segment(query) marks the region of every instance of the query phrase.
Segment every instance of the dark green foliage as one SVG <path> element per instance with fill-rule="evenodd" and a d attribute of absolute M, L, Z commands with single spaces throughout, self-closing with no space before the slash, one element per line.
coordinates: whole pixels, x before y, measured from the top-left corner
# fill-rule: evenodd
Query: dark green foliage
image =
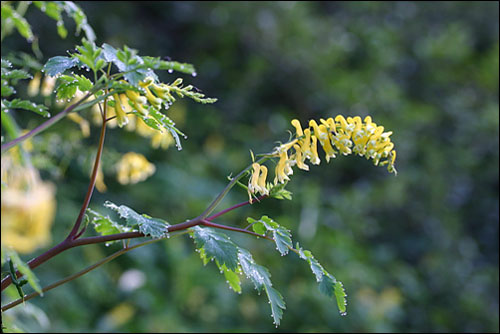
<path fill-rule="evenodd" d="M 153 238 L 161 238 L 167 235 L 167 231 L 169 224 L 164 220 L 157 218 L 153 218 L 145 214 L 139 214 L 132 209 L 124 205 L 118 206 L 111 202 L 107 201 L 104 204 L 104 206 L 111 209 L 119 214 L 120 218 L 124 218 L 128 226 L 133 227 L 137 227 L 144 235 L 149 236 Z M 106 223 L 106 226 L 109 226 L 109 223 Z"/>

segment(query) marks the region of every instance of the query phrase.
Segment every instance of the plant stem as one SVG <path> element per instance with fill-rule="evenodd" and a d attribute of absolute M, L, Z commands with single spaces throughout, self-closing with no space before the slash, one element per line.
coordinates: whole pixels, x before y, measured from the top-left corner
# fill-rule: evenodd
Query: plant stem
<path fill-rule="evenodd" d="M 46 292 L 57 287 L 75 279 L 82 276 L 87 273 L 112 260 L 132 250 L 164 239 L 165 238 L 160 238 L 146 241 L 130 247 L 126 247 L 114 253 L 94 264 L 77 273 L 74 274 L 54 283 L 47 286 L 42 289 L 42 292 Z M 29 294 L 2 307 L 1 310 L 3 312 L 18 305 L 23 302 L 31 299 L 41 294 L 37 292 L 32 292 L 34 293 Z M 176 234 L 175 236 L 181 235 L 187 233 L 187 231 Z"/>
<path fill-rule="evenodd" d="M 84 101 L 91 95 L 93 94 L 93 92 L 89 92 L 80 100 L 76 103 L 68 107 L 64 110 L 35 128 L 24 135 L 17 138 L 5 144 L 1 145 L 1 152 L 3 153 L 5 152 L 22 141 L 31 137 L 43 131 L 54 124 L 60 120 Z"/>
<path fill-rule="evenodd" d="M 233 210 L 246 205 L 249 204 L 251 204 L 250 201 L 246 201 L 241 203 L 240 203 L 219 212 L 218 213 L 206 218 L 206 220 L 212 220 L 221 216 Z M 257 198 L 257 201 L 259 201 L 267 197 L 268 197 L 268 195 L 264 195 Z"/>
<path fill-rule="evenodd" d="M 68 239 L 76 239 L 77 234 L 81 224 L 81 222 L 90 202 L 91 197 L 95 186 L 97 175 L 102 154 L 104 143 L 106 127 L 106 102 L 104 108 L 103 120 L 101 130 L 98 149 L 95 160 L 92 174 L 88 189 L 85 198 L 78 216 L 73 228 L 67 238 Z"/>
<path fill-rule="evenodd" d="M 229 183 L 223 190 L 213 201 L 201 215 L 200 214 L 201 219 L 203 219 L 207 217 L 216 207 L 220 202 L 227 194 L 236 183 L 236 182 L 240 180 L 251 167 L 252 169 L 252 165 L 249 165 L 230 181 Z M 269 157 L 265 156 L 256 161 L 257 163 L 261 163 L 267 160 L 268 158 Z"/>
<path fill-rule="evenodd" d="M 248 234 L 261 238 L 267 239 L 273 241 L 275 241 L 273 239 L 267 236 L 263 235 L 244 229 L 215 223 L 207 220 L 203 220 L 202 219 L 201 224 L 205 226 L 210 227 L 227 230 L 237 232 Z"/>

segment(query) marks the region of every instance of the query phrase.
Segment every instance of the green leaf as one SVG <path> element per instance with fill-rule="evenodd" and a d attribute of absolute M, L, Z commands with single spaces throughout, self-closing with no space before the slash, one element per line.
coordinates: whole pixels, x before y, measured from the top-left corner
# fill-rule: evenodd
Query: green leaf
<path fill-rule="evenodd" d="M 144 62 L 144 66 L 154 69 L 163 70 L 167 70 L 170 74 L 172 71 L 176 71 L 196 76 L 196 70 L 192 64 L 185 63 L 181 63 L 174 61 L 168 61 L 162 60 L 158 57 L 142 57 Z"/>
<path fill-rule="evenodd" d="M 296 252 L 297 250 L 300 258 L 308 262 L 310 266 L 311 270 L 316 277 L 316 279 L 319 284 L 319 291 L 329 297 L 335 296 L 340 314 L 345 315 L 347 314 L 346 309 L 347 302 L 346 299 L 346 295 L 341 282 L 336 280 L 335 277 L 325 270 L 321 264 L 315 259 L 311 252 L 307 250 L 303 250 L 297 242 L 296 248 Z"/>
<path fill-rule="evenodd" d="M 50 117 L 50 113 L 48 111 L 48 107 L 47 107 L 43 105 L 38 105 L 27 100 L 26 100 L 15 99 L 10 101 L 4 100 L 2 100 L 1 105 L 2 110 L 16 109 L 20 109 L 27 110 L 34 112 L 44 117 Z"/>
<path fill-rule="evenodd" d="M 190 229 L 190 233 L 199 249 L 203 249 L 205 258 L 212 260 L 214 259 L 221 265 L 225 265 L 230 270 L 235 271 L 238 266 L 238 247 L 224 234 L 217 232 L 210 228 L 203 228 L 196 226 Z"/>
<path fill-rule="evenodd" d="M 104 58 L 107 62 L 113 62 L 119 59 L 116 57 L 117 50 L 113 47 L 108 44 L 104 43 L 102 46 L 103 51 L 102 54 Z"/>
<path fill-rule="evenodd" d="M 276 185 L 272 185 L 269 191 L 269 196 L 273 198 L 280 199 L 284 199 L 291 200 L 292 198 L 292 193 L 284 188 L 287 184 L 287 182 L 284 183 L 279 183 Z"/>
<path fill-rule="evenodd" d="M 32 41 L 33 37 L 33 33 L 29 24 L 24 17 L 23 17 L 17 12 L 8 4 L 2 4 L 1 8 L 1 12 L 2 22 L 7 20 L 11 20 L 18 31 L 20 35 L 27 39 L 28 41 Z"/>
<path fill-rule="evenodd" d="M 92 82 L 89 79 L 82 75 L 72 74 L 74 75 L 61 75 L 58 79 L 58 85 L 56 89 L 57 93 L 57 99 L 70 99 L 74 97 L 78 88 L 81 92 L 85 92 L 91 90 L 93 86 Z"/>
<path fill-rule="evenodd" d="M 268 269 L 255 263 L 251 254 L 245 249 L 238 247 L 239 252 L 238 256 L 243 273 L 254 283 L 256 289 L 259 291 L 265 290 L 268 297 L 272 312 L 272 316 L 274 320 L 274 324 L 279 325 L 282 317 L 283 311 L 286 307 L 282 295 L 275 289 L 272 286 Z"/>
<path fill-rule="evenodd" d="M 77 65 L 78 64 L 78 60 L 79 59 L 62 56 L 57 56 L 49 59 L 42 69 L 43 72 L 50 76 L 54 76 L 63 72 L 68 69 Z"/>
<path fill-rule="evenodd" d="M 286 307 L 284 300 L 282 296 L 277 290 L 270 286 L 265 286 L 265 290 L 269 300 L 271 306 L 272 314 L 274 321 L 273 323 L 278 327 L 280 323 L 281 318 L 282 320 L 283 310 L 287 308 Z"/>
<path fill-rule="evenodd" d="M 272 284 L 270 280 L 270 274 L 267 268 L 264 267 L 255 263 L 251 254 L 246 250 L 242 248 L 238 248 L 238 257 L 243 273 L 254 283 L 255 287 L 258 291 L 262 291 L 266 286 L 271 286 Z"/>
<path fill-rule="evenodd" d="M 255 222 L 252 227 L 255 232 L 264 235 L 268 232 L 272 232 L 272 237 L 276 244 L 278 250 L 282 256 L 288 254 L 290 248 L 293 248 L 290 231 L 287 229 L 281 226 L 272 219 L 267 216 L 262 216 L 260 220 L 257 221 L 251 218 L 246 218 L 249 223 Z"/>
<path fill-rule="evenodd" d="M 82 29 L 85 33 L 87 41 L 94 42 L 96 38 L 95 33 L 92 28 L 88 23 L 87 18 L 85 14 L 74 2 L 70 1 L 65 1 L 63 7 L 68 16 L 72 17 L 76 24 L 77 28 L 77 33 L 78 35 Z"/>
<path fill-rule="evenodd" d="M 13 250 L 8 248 L 3 248 L 6 254 L 12 261 L 19 271 L 23 276 L 22 277 L 27 280 L 28 283 L 32 288 L 43 296 L 42 290 L 39 284 L 39 280 L 26 263 L 22 261 L 17 253 Z"/>
<path fill-rule="evenodd" d="M 140 215 L 132 209 L 124 205 L 117 206 L 113 203 L 109 201 L 104 202 L 104 206 L 109 208 L 117 212 L 122 219 L 123 217 L 126 221 L 128 226 L 138 226 L 140 232 L 147 236 L 154 238 L 166 237 L 169 224 L 165 221 L 161 219 L 157 218 L 153 218 L 149 216 L 144 214 Z"/>
<path fill-rule="evenodd" d="M 93 210 L 88 208 L 87 212 L 93 215 L 91 222 L 94 226 L 95 231 L 101 235 L 109 235 L 128 232 L 136 231 L 132 227 L 126 226 L 119 224 L 112 220 L 111 220 L 109 216 L 105 216 Z"/>
<path fill-rule="evenodd" d="M 224 265 L 219 266 L 219 268 L 223 272 L 227 282 L 229 284 L 231 289 L 238 293 L 241 293 L 241 282 L 238 274 L 239 274 L 241 270 L 238 267 L 236 271 L 234 271 L 229 269 Z"/>
<path fill-rule="evenodd" d="M 346 299 L 347 295 L 344 290 L 342 282 L 338 281 L 335 283 L 335 287 L 334 289 L 338 307 L 341 315 L 345 316 L 347 313 L 346 311 L 347 301 Z"/>

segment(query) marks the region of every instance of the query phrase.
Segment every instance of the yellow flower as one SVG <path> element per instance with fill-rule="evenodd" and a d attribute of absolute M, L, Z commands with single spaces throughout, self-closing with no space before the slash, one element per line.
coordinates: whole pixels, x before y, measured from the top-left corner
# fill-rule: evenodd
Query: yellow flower
<path fill-rule="evenodd" d="M 52 95 L 56 81 L 56 77 L 46 76 L 45 76 L 41 86 L 41 95 L 46 96 Z"/>
<path fill-rule="evenodd" d="M 22 253 L 30 253 L 39 247 L 46 246 L 51 240 L 50 229 L 54 218 L 56 203 L 54 194 L 55 190 L 54 186 L 47 182 L 41 180 L 37 170 L 31 167 L 25 167 L 20 165 L 14 161 L 14 159 L 7 153 L 2 156 L 2 180 L 7 186 L 2 186 L 1 197 L 1 241 L 3 246 L 11 247 L 16 251 Z"/>
<path fill-rule="evenodd" d="M 146 179 L 150 176 L 155 172 L 155 166 L 151 163 L 141 154 L 133 152 L 129 152 L 124 155 L 116 165 L 117 171 L 117 177 L 118 181 L 122 184 L 133 184 L 137 183 Z"/>
<path fill-rule="evenodd" d="M 293 171 L 290 165 L 290 163 L 288 157 L 287 151 L 282 151 L 280 154 L 280 159 L 278 163 L 275 168 L 275 176 L 274 183 L 277 184 L 278 182 L 283 183 L 290 180 L 288 176 L 293 174 Z"/>
<path fill-rule="evenodd" d="M 115 109 L 117 123 L 120 128 L 128 124 L 128 119 L 121 101 L 121 98 L 117 95 L 119 94 L 113 94 L 115 105 L 114 109 Z"/>
<path fill-rule="evenodd" d="M 302 154 L 302 151 L 299 145 L 295 144 L 293 147 L 295 150 L 295 159 L 293 159 L 297 165 L 298 168 L 308 171 L 309 170 L 309 166 L 304 163 L 306 156 Z"/>
<path fill-rule="evenodd" d="M 304 135 L 303 132 L 300 122 L 296 119 L 293 119 L 291 122 L 292 126 L 294 126 L 296 130 L 296 136 L 298 137 L 302 137 Z"/>
<path fill-rule="evenodd" d="M 348 155 L 353 152 L 368 159 L 372 159 L 375 165 L 386 165 L 389 172 L 396 173 L 394 166 L 396 155 L 393 144 L 390 139 L 392 131 L 384 132 L 384 127 L 373 123 L 370 116 L 365 117 L 363 122 L 360 116 L 346 118 L 340 114 L 334 118 L 320 119 L 320 125 L 314 120 L 310 120 L 308 128 L 303 129 L 299 121 L 295 119 L 290 122 L 296 131 L 296 138 L 288 143 L 276 147 L 273 155 L 281 157 L 275 169 L 275 176 L 274 183 L 289 181 L 288 175 L 293 174 L 292 167 L 296 164 L 298 168 L 309 171 L 309 166 L 305 164 L 306 159 L 317 165 L 321 161 L 318 154 L 317 147 L 318 142 L 322 147 L 327 161 L 337 156 L 333 145 L 344 155 Z M 292 147 L 296 150 L 289 160 L 287 151 Z M 380 163 L 380 159 L 387 159 Z"/>
<path fill-rule="evenodd" d="M 253 169 L 252 174 L 249 180 L 248 189 L 249 200 L 252 204 L 252 194 L 260 193 L 262 195 L 268 195 L 269 191 L 266 186 L 266 180 L 268 171 L 266 167 L 257 163 L 253 163 L 252 166 Z"/>
<path fill-rule="evenodd" d="M 104 182 L 104 175 L 102 169 L 102 164 L 100 164 L 98 170 L 96 177 L 95 187 L 99 192 L 103 193 L 107 191 L 107 187 L 105 183 Z"/>
<path fill-rule="evenodd" d="M 40 90 L 41 77 L 41 73 L 39 72 L 37 72 L 33 78 L 29 83 L 28 85 L 27 92 L 28 96 L 37 96 Z"/>
<path fill-rule="evenodd" d="M 165 130 L 161 131 L 155 131 L 155 132 L 151 138 L 151 146 L 156 149 L 160 147 L 163 149 L 167 149 L 170 146 L 175 142 L 173 137 L 172 136 L 169 131 Z"/>

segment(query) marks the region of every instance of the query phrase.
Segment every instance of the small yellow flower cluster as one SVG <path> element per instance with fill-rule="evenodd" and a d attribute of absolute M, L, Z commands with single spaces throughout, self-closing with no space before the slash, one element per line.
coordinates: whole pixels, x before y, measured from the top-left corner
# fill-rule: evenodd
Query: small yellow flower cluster
<path fill-rule="evenodd" d="M 295 119 L 290 122 L 296 131 L 296 138 L 275 148 L 273 156 L 280 158 L 275 168 L 274 184 L 287 182 L 293 173 L 292 167 L 296 165 L 300 169 L 309 170 L 306 159 L 315 165 L 320 164 L 321 160 L 318 153 L 318 142 L 322 148 L 327 162 L 339 153 L 346 155 L 353 153 L 373 160 L 375 165 L 386 165 L 390 173 L 397 173 L 394 167 L 396 152 L 390 138 L 392 131 L 384 132 L 384 127 L 372 122 L 372 118 L 368 116 L 363 120 L 358 116 L 345 118 L 341 114 L 334 118 L 320 119 L 320 125 L 314 120 L 309 120 L 309 127 L 303 129 L 299 121 Z M 266 186 L 267 167 L 254 162 L 252 175 L 249 180 L 248 189 L 249 196 L 258 193 L 265 195 L 269 194 L 269 190 Z M 295 150 L 289 155 L 291 149 Z"/>
<path fill-rule="evenodd" d="M 124 155 L 116 165 L 117 171 L 117 177 L 118 181 L 122 184 L 133 184 L 137 183 L 146 179 L 154 173 L 156 169 L 153 163 L 151 163 L 141 154 L 133 152 L 129 152 Z"/>
<path fill-rule="evenodd" d="M 9 247 L 20 253 L 31 253 L 37 248 L 45 246 L 50 242 L 51 236 L 50 229 L 54 219 L 56 206 L 54 184 L 42 181 L 36 168 L 21 165 L 18 154 L 11 150 L 2 155 L 1 168 L 2 189 L 1 194 L 1 245 Z"/>

